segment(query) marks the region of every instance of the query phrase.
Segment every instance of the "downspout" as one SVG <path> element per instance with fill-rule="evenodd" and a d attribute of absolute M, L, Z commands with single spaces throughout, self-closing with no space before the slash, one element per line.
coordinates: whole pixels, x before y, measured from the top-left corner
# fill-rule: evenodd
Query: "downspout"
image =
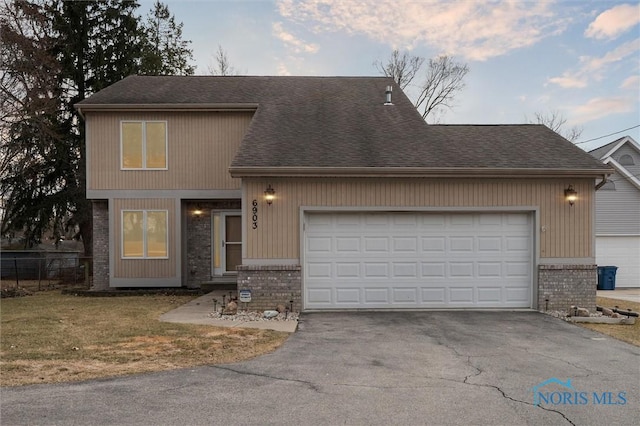
<path fill-rule="evenodd" d="M 602 181 L 595 186 L 595 191 L 599 190 L 599 189 L 607 183 L 607 179 L 610 174 L 604 174 L 603 177 Z"/>

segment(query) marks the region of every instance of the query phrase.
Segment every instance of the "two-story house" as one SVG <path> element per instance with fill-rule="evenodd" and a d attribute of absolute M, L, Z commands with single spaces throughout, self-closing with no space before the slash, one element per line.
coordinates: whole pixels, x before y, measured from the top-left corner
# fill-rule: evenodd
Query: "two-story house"
<path fill-rule="evenodd" d="M 594 232 L 595 179 L 607 176 L 613 170 L 542 125 L 427 125 L 402 91 L 391 79 L 378 77 L 152 77 L 131 76 L 76 104 L 87 124 L 87 195 L 94 205 L 94 284 L 96 289 L 143 287 L 197 287 L 203 283 L 232 281 L 252 292 L 251 309 L 266 309 L 293 299 L 296 309 L 501 308 L 564 309 L 573 304 L 594 308 L 596 282 Z"/>
<path fill-rule="evenodd" d="M 615 172 L 603 183 L 596 195 L 596 261 L 599 266 L 617 266 L 616 277 L 616 288 L 634 287 L 640 289 L 640 145 L 631 137 L 625 136 L 594 150 L 589 153 L 604 163 L 614 168 Z"/>

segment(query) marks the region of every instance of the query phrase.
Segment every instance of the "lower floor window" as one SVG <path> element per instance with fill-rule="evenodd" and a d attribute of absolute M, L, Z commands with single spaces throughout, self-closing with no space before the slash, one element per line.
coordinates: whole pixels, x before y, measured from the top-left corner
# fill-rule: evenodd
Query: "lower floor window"
<path fill-rule="evenodd" d="M 168 212 L 165 210 L 122 210 L 122 258 L 168 258 L 168 233 L 167 222 Z"/>

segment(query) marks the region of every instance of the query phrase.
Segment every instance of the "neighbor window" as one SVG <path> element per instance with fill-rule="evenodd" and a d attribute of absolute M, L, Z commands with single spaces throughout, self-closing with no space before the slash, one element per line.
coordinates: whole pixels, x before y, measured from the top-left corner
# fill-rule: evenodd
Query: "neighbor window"
<path fill-rule="evenodd" d="M 622 165 L 635 165 L 634 161 L 632 156 L 628 154 L 625 154 L 620 157 L 619 162 Z"/>
<path fill-rule="evenodd" d="M 168 212 L 165 210 L 124 210 L 122 213 L 122 258 L 168 258 L 168 231 L 167 222 Z"/>
<path fill-rule="evenodd" d="M 167 169 L 167 124 L 163 121 L 123 121 L 121 124 L 121 169 Z"/>

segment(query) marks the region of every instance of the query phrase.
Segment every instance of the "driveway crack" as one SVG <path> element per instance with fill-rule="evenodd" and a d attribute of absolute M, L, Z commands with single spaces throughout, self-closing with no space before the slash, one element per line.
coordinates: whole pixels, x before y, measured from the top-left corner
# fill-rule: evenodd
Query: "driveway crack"
<path fill-rule="evenodd" d="M 541 405 L 536 405 L 532 403 L 525 401 L 520 400 L 513 398 L 508 395 L 499 387 L 494 385 L 486 384 L 480 384 L 468 383 L 464 383 L 475 386 L 492 388 L 498 391 L 504 398 L 512 401 L 518 403 L 535 407 L 550 412 L 556 413 L 562 416 L 567 422 L 573 426 L 575 425 L 565 414 L 557 410 L 545 407 Z"/>
<path fill-rule="evenodd" d="M 466 358 L 466 365 L 476 370 L 474 373 L 467 375 L 461 383 L 474 386 L 492 388 L 498 391 L 502 396 L 504 398 L 514 402 L 535 407 L 550 412 L 556 413 L 563 417 L 567 422 L 573 426 L 576 424 L 570 420 L 565 414 L 559 411 L 539 405 L 513 398 L 508 395 L 499 387 L 495 385 L 474 383 L 468 381 L 473 377 L 477 377 L 483 373 L 482 369 L 473 364 L 472 360 L 473 356 L 460 353 L 456 348 L 442 344 L 460 358 Z M 590 370 L 573 364 L 567 361 L 564 361 L 576 368 L 582 369 L 591 372 Z M 550 358 L 554 359 L 556 358 L 546 356 Z M 527 352 L 526 348 L 524 352 Z M 535 353 L 538 355 L 544 355 Z"/>
<path fill-rule="evenodd" d="M 228 367 L 221 366 L 212 366 L 212 368 L 228 371 L 238 374 L 259 377 L 271 379 L 279 381 L 298 383 L 305 385 L 315 392 L 321 392 L 319 387 L 313 383 L 307 381 L 296 379 L 292 379 L 274 376 L 266 374 L 239 370 Z"/>

